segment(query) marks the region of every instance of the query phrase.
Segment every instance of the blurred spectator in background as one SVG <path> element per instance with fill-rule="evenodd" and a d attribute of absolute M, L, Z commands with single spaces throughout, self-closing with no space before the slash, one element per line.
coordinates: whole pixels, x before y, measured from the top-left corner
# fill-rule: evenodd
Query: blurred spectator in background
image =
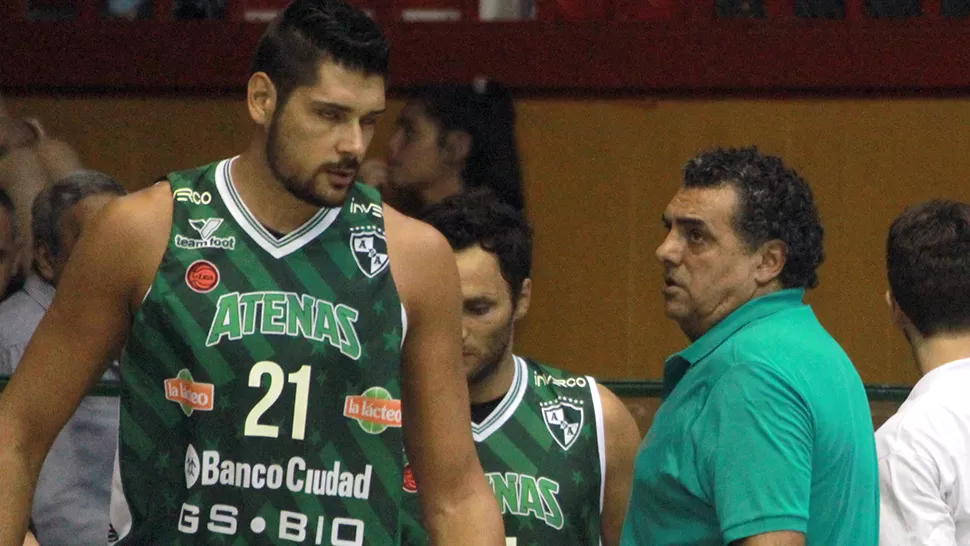
<path fill-rule="evenodd" d="M 500 200 L 518 210 L 524 210 L 523 183 L 515 130 L 515 109 L 510 93 L 500 84 L 482 79 L 472 84 L 443 84 L 427 86 L 416 90 L 398 117 L 395 130 L 386 148 L 386 160 L 373 159 L 363 162 L 359 175 L 367 184 L 381 189 L 387 202 L 408 215 L 418 216 L 427 208 L 467 188 L 489 187 Z"/>
<path fill-rule="evenodd" d="M 69 546 L 107 543 L 109 531 L 109 506 L 112 471 L 117 439 L 119 402 L 117 397 L 87 396 L 58 436 L 44 462 L 37 485 L 31 517 L 37 537 L 44 546 Z M 124 188 L 106 175 L 92 171 L 79 171 L 46 188 L 38 194 L 32 207 L 33 233 L 36 260 L 32 272 L 22 289 L 0 304 L 0 376 L 9 376 L 15 370 L 32 335 L 54 297 L 55 288 L 84 227 L 108 202 L 125 193 Z M 110 366 L 103 379 L 118 380 L 116 363 Z"/>
<path fill-rule="evenodd" d="M 19 270 L 22 253 L 18 240 L 16 229 L 16 221 L 14 204 L 6 192 L 0 189 L 0 299 L 5 299 L 9 292 L 19 289 L 22 282 Z"/>
<path fill-rule="evenodd" d="M 32 259 L 31 228 L 31 207 L 35 197 L 44 187 L 75 172 L 83 169 L 81 161 L 75 150 L 65 142 L 48 137 L 40 123 L 35 119 L 11 117 L 0 113 L 0 188 L 8 194 L 13 203 L 16 219 L 14 231 L 18 238 L 17 243 L 21 253 L 20 270 L 24 275 L 29 271 Z"/>

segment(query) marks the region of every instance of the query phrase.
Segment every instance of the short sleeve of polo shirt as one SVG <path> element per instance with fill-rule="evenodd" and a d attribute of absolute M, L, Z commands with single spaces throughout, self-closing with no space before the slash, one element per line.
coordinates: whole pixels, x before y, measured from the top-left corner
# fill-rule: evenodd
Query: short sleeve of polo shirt
<path fill-rule="evenodd" d="M 769 365 L 743 363 L 732 366 L 713 386 L 707 401 L 695 423 L 693 433 L 698 452 L 698 475 L 701 486 L 713 500 L 723 539 L 726 543 L 764 533 L 782 531 L 807 532 L 811 486 L 814 425 L 811 411 L 806 401 L 791 384 Z"/>

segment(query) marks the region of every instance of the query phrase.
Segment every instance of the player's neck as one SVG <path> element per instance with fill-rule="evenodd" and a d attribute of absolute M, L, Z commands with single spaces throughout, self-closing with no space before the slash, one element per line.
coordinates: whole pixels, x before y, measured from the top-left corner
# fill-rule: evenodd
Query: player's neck
<path fill-rule="evenodd" d="M 493 372 L 487 376 L 474 383 L 469 383 L 469 398 L 471 404 L 480 404 L 495 400 L 505 395 L 511 387 L 515 374 L 515 361 L 510 344 L 505 354 Z"/>
<path fill-rule="evenodd" d="M 459 172 L 455 172 L 438 179 L 427 187 L 422 190 L 422 198 L 425 208 L 439 203 L 445 199 L 462 191 L 464 184 Z"/>
<path fill-rule="evenodd" d="M 261 224 L 274 231 L 285 234 L 296 230 L 318 212 L 318 208 L 299 199 L 289 192 L 273 174 L 260 145 L 254 143 L 248 151 L 242 154 L 231 166 L 231 176 L 233 185 L 247 207 Z"/>
<path fill-rule="evenodd" d="M 914 340 L 913 351 L 921 372 L 925 374 L 950 362 L 962 359 L 970 358 L 970 333 L 965 333 L 953 334 L 938 334 L 928 338 Z"/>

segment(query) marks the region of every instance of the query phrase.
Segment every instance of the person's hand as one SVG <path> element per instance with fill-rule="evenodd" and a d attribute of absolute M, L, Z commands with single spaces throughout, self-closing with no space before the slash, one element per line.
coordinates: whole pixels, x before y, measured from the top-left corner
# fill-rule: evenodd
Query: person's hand
<path fill-rule="evenodd" d="M 386 162 L 381 159 L 369 159 L 362 163 L 358 171 L 358 176 L 363 183 L 379 190 L 386 189 L 388 182 L 388 168 Z"/>
<path fill-rule="evenodd" d="M 24 541 L 23 546 L 40 546 L 40 545 L 35 536 L 29 531 L 28 531 Z"/>

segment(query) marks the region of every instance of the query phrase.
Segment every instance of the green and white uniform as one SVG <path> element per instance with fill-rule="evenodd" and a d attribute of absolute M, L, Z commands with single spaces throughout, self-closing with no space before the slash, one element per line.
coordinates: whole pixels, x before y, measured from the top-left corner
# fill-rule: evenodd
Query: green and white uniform
<path fill-rule="evenodd" d="M 509 546 L 595 546 L 600 544 L 602 503 L 604 494 L 605 450 L 602 404 L 595 380 L 588 376 L 579 376 L 515 356 L 515 373 L 512 386 L 490 415 L 472 428 L 480 461 L 501 507 Z M 428 544 L 428 538 L 420 523 L 420 512 L 415 484 L 407 469 L 405 487 L 402 545 L 421 546 Z"/>
<path fill-rule="evenodd" d="M 170 241 L 151 288 L 133 322 L 121 365 L 122 385 L 119 442 L 111 507 L 112 530 L 121 544 L 274 544 L 375 545 L 398 543 L 402 445 L 399 372 L 406 319 L 389 267 L 381 202 L 376 192 L 356 183 L 341 208 L 322 209 L 296 231 L 278 238 L 259 224 L 237 194 L 230 176 L 230 159 L 199 168 L 169 174 L 174 204 Z"/>

